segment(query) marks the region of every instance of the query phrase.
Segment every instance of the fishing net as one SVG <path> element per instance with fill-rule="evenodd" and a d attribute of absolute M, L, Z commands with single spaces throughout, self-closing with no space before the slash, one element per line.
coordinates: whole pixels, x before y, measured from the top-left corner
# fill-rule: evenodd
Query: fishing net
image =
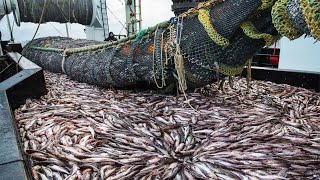
<path fill-rule="evenodd" d="M 205 2 L 207 0 L 186 0 L 188 1 L 184 0 L 172 0 L 173 3 L 172 8 L 173 11 L 176 16 L 177 16 L 183 13 L 189 9 L 192 8 L 196 7 L 197 4 L 201 2 Z"/>
<path fill-rule="evenodd" d="M 295 24 L 296 28 L 298 28 L 299 31 L 304 32 L 304 33 L 309 35 L 310 34 L 310 30 L 309 30 L 306 22 L 303 16 L 302 11 L 300 5 L 300 0 L 290 0 L 287 9 L 288 15 L 290 20 Z"/>
<path fill-rule="evenodd" d="M 68 22 L 73 23 L 78 23 L 84 25 L 89 25 L 91 24 L 94 12 L 93 11 L 94 8 L 93 1 L 91 0 L 17 0 L 20 14 L 21 22 L 28 22 L 39 23 L 40 19 L 45 1 L 46 1 L 46 5 L 42 21 L 42 23 L 53 21 L 55 22 L 66 23 Z"/>
<path fill-rule="evenodd" d="M 320 40 L 320 1 L 318 0 L 300 0 L 300 2 L 301 10 L 310 31 L 310 33 L 315 39 Z"/>
<path fill-rule="evenodd" d="M 217 81 L 225 77 L 241 74 L 249 59 L 262 47 L 270 45 L 281 36 L 285 36 L 291 39 L 299 38 L 303 33 L 310 33 L 313 37 L 318 38 L 314 34 L 318 29 L 314 29 L 315 20 L 319 20 L 316 10 L 310 9 L 319 1 L 306 4 L 297 0 L 264 1 L 258 0 L 249 1 L 245 0 L 231 0 L 227 1 L 217 0 L 211 0 L 185 12 L 170 21 L 161 23 L 153 27 L 141 31 L 137 34 L 116 42 L 102 44 L 97 42 L 84 40 L 74 40 L 67 38 L 56 37 L 42 38 L 35 41 L 25 56 L 46 69 L 55 72 L 65 73 L 75 80 L 105 87 L 132 88 L 140 86 L 156 87 L 167 89 L 178 85 L 180 91 L 191 89 Z"/>

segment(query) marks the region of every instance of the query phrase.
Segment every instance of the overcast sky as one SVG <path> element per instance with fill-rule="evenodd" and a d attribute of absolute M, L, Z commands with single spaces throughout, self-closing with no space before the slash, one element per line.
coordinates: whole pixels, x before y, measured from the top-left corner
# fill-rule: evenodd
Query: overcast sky
<path fill-rule="evenodd" d="M 171 12 L 171 8 L 172 0 L 142 0 L 142 24 L 143 28 L 148 28 L 146 27 L 152 26 L 158 23 L 169 19 L 175 15 Z M 109 8 L 112 12 L 108 11 L 110 31 L 112 31 L 116 34 L 120 33 L 125 34 L 125 31 L 122 26 L 117 19 L 119 19 L 124 25 L 125 21 L 125 15 L 124 0 L 107 0 L 107 4 Z M 16 27 L 16 23 L 13 28 L 13 32 L 15 40 L 19 42 L 23 42 L 31 40 L 37 27 L 37 24 L 29 23 L 22 23 L 20 27 Z M 36 37 L 55 36 L 66 36 L 66 32 L 65 25 L 57 23 L 51 22 L 50 23 L 42 24 L 40 28 Z M 86 38 L 84 31 L 85 27 L 79 24 L 71 24 L 69 32 L 71 37 L 76 38 Z M 10 34 L 8 30 L 6 18 L 3 18 L 0 22 L 0 30 L 2 33 L 2 39 L 7 41 L 10 37 Z M 12 25 L 13 18 L 10 14 L 11 24 Z"/>

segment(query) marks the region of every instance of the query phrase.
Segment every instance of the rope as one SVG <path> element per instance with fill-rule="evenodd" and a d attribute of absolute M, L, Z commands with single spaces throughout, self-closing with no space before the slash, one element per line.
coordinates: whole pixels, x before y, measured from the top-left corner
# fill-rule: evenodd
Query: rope
<path fill-rule="evenodd" d="M 63 60 L 62 58 L 61 68 L 64 74 L 66 74 L 65 67 L 65 62 L 67 55 L 67 49 L 66 49 L 63 54 Z"/>
<path fill-rule="evenodd" d="M 205 9 L 200 9 L 199 12 L 198 18 L 201 23 L 203 26 L 208 35 L 216 44 L 220 46 L 225 47 L 229 45 L 229 40 L 225 38 L 218 34 L 212 26 L 210 19 L 209 10 Z"/>
<path fill-rule="evenodd" d="M 66 36 L 58 30 L 51 22 L 47 22 L 61 35 L 62 36 Z"/>
<path fill-rule="evenodd" d="M 175 69 L 177 73 L 178 85 L 178 90 L 183 93 L 184 96 L 190 108 L 197 112 L 197 111 L 190 103 L 190 101 L 189 101 L 185 91 L 187 90 L 186 75 L 185 69 L 184 66 L 184 60 L 181 51 L 180 45 L 182 34 L 184 17 L 182 16 L 178 16 L 177 23 L 176 28 L 177 26 L 176 32 L 176 36 L 175 38 L 171 36 L 175 33 L 170 32 L 170 37 L 172 41 L 168 43 L 172 43 L 175 48 L 175 50 L 174 59 Z M 170 31 L 174 30 L 171 27 Z M 174 39 L 174 43 L 173 41 Z"/>
<path fill-rule="evenodd" d="M 183 21 L 184 17 L 178 17 L 177 25 L 177 29 L 175 43 L 175 48 L 176 46 L 174 57 L 175 68 L 177 72 L 178 78 L 178 88 L 181 92 L 185 93 L 185 91 L 187 88 L 186 80 L 185 77 L 184 62 L 183 57 L 181 53 L 180 43 L 182 35 L 183 25 Z"/>
<path fill-rule="evenodd" d="M 249 37 L 253 39 L 264 39 L 265 41 L 265 46 L 269 46 L 273 44 L 275 40 L 274 38 L 271 34 L 263 33 L 258 32 L 252 23 L 248 21 L 241 23 L 240 27 L 241 27 L 244 33 Z"/>
<path fill-rule="evenodd" d="M 189 10 L 179 15 L 179 17 L 191 17 L 195 16 L 199 14 L 199 10 L 202 9 L 208 8 L 209 9 L 225 1 L 226 0 L 209 0 L 205 2 L 199 3 L 197 7 L 189 9 Z"/>
<path fill-rule="evenodd" d="M 168 29 L 169 29 L 169 33 L 166 44 L 165 45 L 165 50 L 166 61 L 165 63 L 167 67 L 169 64 L 169 58 L 174 56 L 173 52 L 174 50 L 175 33 L 175 28 L 172 24 Z"/>
<path fill-rule="evenodd" d="M 272 7 L 272 4 L 273 6 L 276 0 L 261 0 L 261 4 L 262 3 L 258 8 L 257 10 L 265 10 L 271 7 Z"/>
<path fill-rule="evenodd" d="M 185 91 L 187 90 L 187 85 L 185 76 L 185 72 L 183 56 L 182 57 L 180 46 L 178 43 L 176 47 L 176 52 L 174 58 L 175 66 L 176 72 L 177 70 L 178 80 L 178 88 L 183 94 L 190 108 L 197 112 L 199 112 L 190 104 L 190 100 L 189 102 L 187 95 Z"/>
<path fill-rule="evenodd" d="M 88 46 L 77 48 L 61 49 L 57 48 L 39 47 L 35 46 L 31 46 L 31 44 L 29 44 L 30 48 L 32 49 L 50 52 L 63 53 L 66 51 L 66 55 L 69 55 L 77 53 L 81 53 L 85 52 L 92 51 L 109 48 L 114 47 L 118 46 L 116 45 L 121 45 L 125 43 L 130 43 L 132 39 L 133 40 L 137 40 L 138 34 L 140 38 L 141 38 L 154 32 L 158 28 L 156 27 L 166 28 L 171 24 L 167 21 L 160 23 L 157 25 L 149 28 L 144 31 L 144 33 L 141 32 L 139 35 L 139 33 L 134 35 L 128 36 L 130 37 L 123 38 L 117 41 L 101 44 Z"/>
<path fill-rule="evenodd" d="M 111 10 L 108 6 L 106 6 L 107 8 L 116 19 L 122 26 L 122 27 L 128 31 L 128 30 L 125 26 L 119 19 Z"/>
<path fill-rule="evenodd" d="M 51 2 L 56 5 L 57 9 L 61 12 L 60 13 L 67 22 L 70 22 L 70 10 L 71 12 L 70 7 L 71 0 L 69 2 L 69 19 L 65 16 L 64 12 L 61 8 L 57 2 L 53 1 Z"/>
<path fill-rule="evenodd" d="M 43 22 L 48 22 L 53 19 L 57 22 L 64 23 L 68 22 L 73 23 L 79 23 L 83 25 L 88 25 L 92 22 L 92 17 L 94 14 L 93 9 L 93 1 L 83 0 L 51 0 L 47 1 L 46 10 L 45 14 L 43 18 Z M 21 5 L 21 9 L 24 8 L 21 12 L 21 17 L 23 22 L 33 22 L 37 23 L 39 19 L 40 12 L 39 11 L 41 8 L 43 0 L 18 0 L 19 5 Z"/>
<path fill-rule="evenodd" d="M 64 51 L 64 49 L 54 48 L 40 47 L 34 46 L 30 46 L 30 49 L 38 50 L 43 51 L 50 52 L 63 53 Z"/>
<path fill-rule="evenodd" d="M 162 38 L 161 41 L 160 49 L 161 47 L 160 54 L 160 59 L 161 75 L 161 85 L 159 85 L 156 78 L 155 67 L 155 59 L 156 43 L 156 36 L 158 31 L 158 27 L 155 32 L 153 49 L 153 53 L 152 68 L 153 78 L 156 85 L 159 89 L 164 88 L 162 87 L 166 86 L 164 74 L 163 57 L 163 45 L 164 37 L 163 33 L 166 31 L 162 32 L 161 37 Z"/>
<path fill-rule="evenodd" d="M 180 91 L 184 93 L 187 88 L 186 80 L 185 75 L 184 62 L 183 57 L 181 53 L 180 45 L 178 43 L 176 47 L 176 52 L 174 58 L 175 66 L 176 72 L 177 70 L 178 80 L 178 86 Z"/>
<path fill-rule="evenodd" d="M 49 52 L 64 53 L 67 55 L 75 54 L 78 53 L 82 53 L 90 51 L 94 51 L 102 49 L 110 48 L 111 47 L 115 47 L 116 45 L 120 45 L 124 42 L 123 41 L 131 40 L 135 38 L 135 36 L 128 38 L 124 38 L 118 41 L 112 42 L 105 44 L 94 45 L 77 48 L 62 49 L 56 48 L 39 47 L 35 46 L 30 46 L 31 49 L 45 51 Z"/>

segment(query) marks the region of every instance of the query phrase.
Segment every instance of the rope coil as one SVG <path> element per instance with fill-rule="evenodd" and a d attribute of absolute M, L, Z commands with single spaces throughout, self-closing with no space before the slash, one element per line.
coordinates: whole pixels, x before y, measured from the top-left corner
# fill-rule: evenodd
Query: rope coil
<path fill-rule="evenodd" d="M 46 0 L 17 0 L 20 13 L 20 17 L 23 22 L 31 22 L 35 23 L 39 22 L 41 9 L 43 8 L 44 3 L 46 3 L 45 11 L 42 23 L 43 22 L 49 22 L 53 20 L 60 23 L 68 23 L 66 22 L 74 23 L 78 23 L 84 25 L 89 25 L 92 23 L 92 19 L 94 14 L 94 1 L 88 0 L 52 0 L 47 2 L 43 2 Z"/>

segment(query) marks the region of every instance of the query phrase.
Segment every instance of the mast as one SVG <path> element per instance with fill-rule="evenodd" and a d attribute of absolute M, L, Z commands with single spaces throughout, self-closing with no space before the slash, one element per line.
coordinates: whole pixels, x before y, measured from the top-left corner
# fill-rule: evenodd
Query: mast
<path fill-rule="evenodd" d="M 126 0 L 125 8 L 126 18 L 126 22 L 127 36 L 129 36 L 135 34 L 142 28 L 141 25 L 142 25 L 141 22 L 141 0 Z"/>

